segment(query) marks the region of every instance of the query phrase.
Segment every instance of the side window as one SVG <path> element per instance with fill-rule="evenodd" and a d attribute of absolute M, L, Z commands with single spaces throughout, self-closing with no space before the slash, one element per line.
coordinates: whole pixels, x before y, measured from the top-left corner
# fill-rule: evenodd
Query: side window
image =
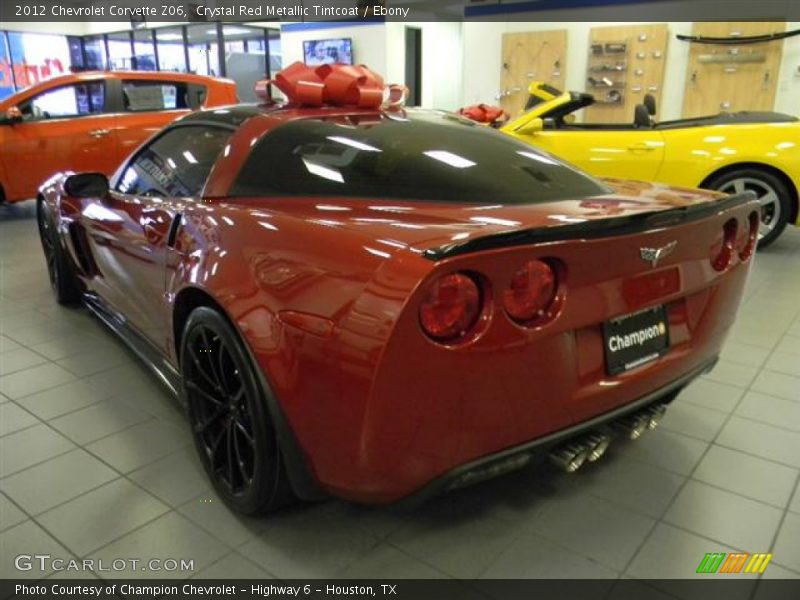
<path fill-rule="evenodd" d="M 157 138 L 135 156 L 124 171 L 115 189 L 124 194 L 133 195 L 173 197 L 186 197 L 199 196 L 215 162 L 233 132 L 223 128 L 196 125 L 175 127 Z"/>
<path fill-rule="evenodd" d="M 63 86 L 41 93 L 22 103 L 19 107 L 25 120 L 29 121 L 51 119 L 76 117 L 94 114 L 103 113 L 105 105 L 105 82 L 90 82 Z"/>
<path fill-rule="evenodd" d="M 206 90 L 205 86 L 194 84 L 188 84 L 184 82 L 145 80 L 123 80 L 122 85 L 124 107 L 126 111 L 133 112 L 155 111 L 181 109 L 194 109 L 201 105 L 205 98 Z"/>

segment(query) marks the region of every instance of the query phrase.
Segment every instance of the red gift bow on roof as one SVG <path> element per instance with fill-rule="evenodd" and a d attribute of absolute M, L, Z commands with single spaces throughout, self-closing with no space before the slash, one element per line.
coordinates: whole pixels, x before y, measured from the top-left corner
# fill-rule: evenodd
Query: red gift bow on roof
<path fill-rule="evenodd" d="M 507 119 L 509 115 L 505 110 L 500 107 L 483 104 L 478 104 L 465 107 L 459 110 L 459 114 L 474 121 L 482 123 L 493 123 Z"/>
<path fill-rule="evenodd" d="M 285 95 L 290 103 L 308 106 L 321 106 L 326 104 L 356 106 L 362 108 L 376 108 L 384 104 L 384 93 L 386 86 L 382 77 L 363 65 L 327 64 L 312 68 L 298 61 L 276 74 L 275 79 L 259 81 L 256 85 L 256 92 L 263 100 L 270 100 L 268 85 L 276 85 Z M 406 86 L 393 85 L 389 86 L 389 105 L 401 104 L 407 92 Z"/>

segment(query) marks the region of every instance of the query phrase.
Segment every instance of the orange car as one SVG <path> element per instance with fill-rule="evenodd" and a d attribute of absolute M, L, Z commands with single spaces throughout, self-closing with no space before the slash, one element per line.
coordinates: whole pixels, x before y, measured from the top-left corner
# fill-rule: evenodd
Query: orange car
<path fill-rule="evenodd" d="M 148 137 L 176 118 L 194 109 L 237 103 L 236 87 L 234 81 L 188 74 L 165 72 L 88 72 L 55 77 L 19 92 L 0 102 L 0 202 L 15 202 L 35 197 L 38 186 L 54 173 L 67 170 L 100 172 L 111 175 L 123 159 Z"/>

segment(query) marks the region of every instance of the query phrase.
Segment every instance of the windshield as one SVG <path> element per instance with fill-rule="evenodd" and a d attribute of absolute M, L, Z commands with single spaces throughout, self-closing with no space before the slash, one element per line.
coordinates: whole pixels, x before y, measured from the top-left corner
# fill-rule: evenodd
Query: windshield
<path fill-rule="evenodd" d="M 298 120 L 278 127 L 265 135 L 254 147 L 231 190 L 233 196 L 289 195 L 385 198 L 491 205 L 496 204 L 528 204 L 601 195 L 611 191 L 598 181 L 553 157 L 500 133 L 447 113 L 409 113 L 410 117 L 386 115 L 358 123 L 353 118 L 333 120 Z"/>

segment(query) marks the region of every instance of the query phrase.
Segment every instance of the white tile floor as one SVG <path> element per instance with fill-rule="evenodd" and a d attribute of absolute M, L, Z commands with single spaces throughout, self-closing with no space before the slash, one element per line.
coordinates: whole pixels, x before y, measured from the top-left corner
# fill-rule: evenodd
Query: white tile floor
<path fill-rule="evenodd" d="M 1 577 L 19 576 L 9 558 L 21 553 L 48 553 L 61 557 L 194 559 L 195 571 L 175 576 L 284 578 L 324 576 L 458 578 L 585 577 L 690 578 L 706 551 L 774 552 L 766 577 L 800 577 L 800 231 L 790 230 L 773 247 L 759 254 L 738 323 L 715 371 L 687 389 L 669 411 L 661 428 L 635 443 L 617 444 L 601 462 L 572 476 L 532 469 L 434 500 L 416 511 L 375 510 L 335 501 L 297 507 L 261 519 L 243 519 L 230 513 L 211 493 L 197 460 L 181 413 L 148 372 L 96 321 L 83 311 L 63 309 L 52 301 L 33 219 L 32 204 L 0 208 L 0 519 Z M 132 571 L 131 576 L 165 575 Z"/>

